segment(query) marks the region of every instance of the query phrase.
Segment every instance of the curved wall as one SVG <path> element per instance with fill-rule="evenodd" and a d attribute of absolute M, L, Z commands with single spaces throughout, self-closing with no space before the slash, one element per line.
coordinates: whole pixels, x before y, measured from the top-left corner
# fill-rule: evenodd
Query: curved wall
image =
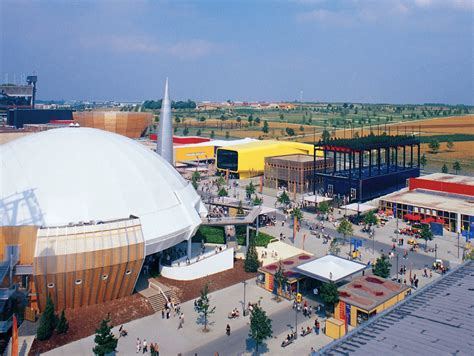
<path fill-rule="evenodd" d="M 152 113 L 132 112 L 108 112 L 93 111 L 89 112 L 73 112 L 73 120 L 77 122 L 83 127 L 88 127 L 100 129 L 119 134 L 135 139 L 140 137 L 147 127 L 151 124 L 153 117 Z"/>

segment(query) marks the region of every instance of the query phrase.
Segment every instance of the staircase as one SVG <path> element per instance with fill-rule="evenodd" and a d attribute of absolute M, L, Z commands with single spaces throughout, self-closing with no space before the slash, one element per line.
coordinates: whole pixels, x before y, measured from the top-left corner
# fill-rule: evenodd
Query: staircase
<path fill-rule="evenodd" d="M 9 272 L 10 264 L 10 260 L 5 260 L 7 261 L 0 262 L 0 283 L 5 279 Z"/>
<path fill-rule="evenodd" d="M 139 292 L 148 302 L 152 308 L 155 312 L 159 312 L 165 309 L 166 304 L 169 300 L 175 304 L 180 302 L 176 292 L 165 285 L 159 282 L 155 279 L 151 278 L 149 281 L 149 287 L 146 289 Z"/>

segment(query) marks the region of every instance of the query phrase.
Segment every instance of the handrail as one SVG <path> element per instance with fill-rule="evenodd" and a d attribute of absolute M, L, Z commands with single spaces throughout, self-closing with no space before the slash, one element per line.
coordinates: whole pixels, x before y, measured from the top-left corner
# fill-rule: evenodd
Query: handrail
<path fill-rule="evenodd" d="M 169 267 L 174 267 L 172 268 L 178 267 L 182 267 L 191 265 L 206 259 L 224 252 L 230 248 L 225 245 L 223 245 L 221 250 L 220 250 L 216 252 L 210 251 L 208 252 L 204 255 L 199 255 L 190 259 L 188 264 L 185 258 L 184 263 L 185 264 L 176 265 L 175 262 L 179 260 L 179 259 L 172 261 L 170 265 L 164 265 L 162 266 Z M 186 257 L 184 257 L 179 258 L 182 259 Z"/>

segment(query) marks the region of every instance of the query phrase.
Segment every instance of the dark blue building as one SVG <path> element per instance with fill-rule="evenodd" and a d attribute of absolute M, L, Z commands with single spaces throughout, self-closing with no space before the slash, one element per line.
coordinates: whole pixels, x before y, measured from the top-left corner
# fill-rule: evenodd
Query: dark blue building
<path fill-rule="evenodd" d="M 315 144 L 315 158 L 317 150 L 323 151 L 325 163 L 323 172 L 315 172 L 315 182 L 320 181 L 320 185 L 313 188 L 314 192 L 318 190 L 325 192 L 330 196 L 342 196 L 349 197 L 349 201 L 366 201 L 400 189 L 406 187 L 408 178 L 420 176 L 420 141 L 413 135 L 401 135 L 391 136 L 384 134 L 382 135 L 371 135 L 359 138 L 343 139 L 335 139 Z M 331 167 L 329 167 L 329 159 L 331 159 Z"/>

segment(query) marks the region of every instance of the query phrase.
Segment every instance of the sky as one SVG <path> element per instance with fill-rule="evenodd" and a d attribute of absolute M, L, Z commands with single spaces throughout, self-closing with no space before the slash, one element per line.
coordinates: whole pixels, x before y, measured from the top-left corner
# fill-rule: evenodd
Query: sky
<path fill-rule="evenodd" d="M 49 100 L 102 100 L 135 101 L 162 98 L 165 78 L 169 77 L 171 99 L 176 100 L 292 101 L 296 100 L 330 102 L 474 104 L 474 16 L 472 0 L 277 0 L 165 1 L 50 1 L 0 0 L 0 82 L 20 82 L 24 76 L 33 73 L 38 74 L 38 98 Z"/>

